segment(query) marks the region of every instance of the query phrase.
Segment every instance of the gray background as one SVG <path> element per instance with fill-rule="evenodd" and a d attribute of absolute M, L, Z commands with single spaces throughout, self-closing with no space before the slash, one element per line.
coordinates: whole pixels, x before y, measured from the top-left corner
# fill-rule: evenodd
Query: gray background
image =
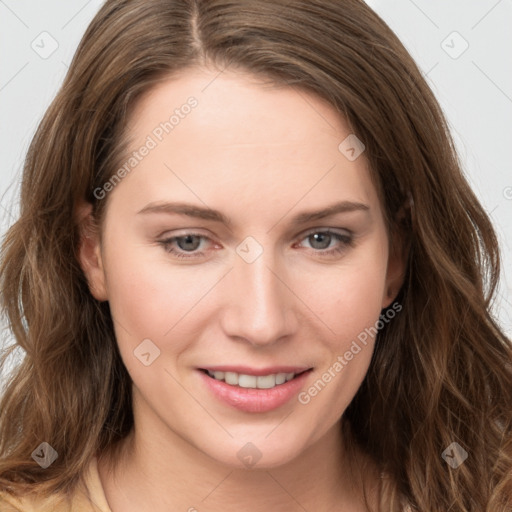
<path fill-rule="evenodd" d="M 446 113 L 469 181 L 494 222 L 501 243 L 503 259 L 503 277 L 494 309 L 508 335 L 512 337 L 512 174 L 511 170 L 512 120 L 512 0 L 368 0 L 369 4 L 378 12 L 398 35 L 420 66 Z M 77 45 L 89 22 L 103 2 L 99 0 L 45 0 L 0 0 L 0 156 L 0 235 L 16 219 L 18 187 L 22 163 L 30 140 L 39 121 L 61 83 Z M 4 329 L 2 339 L 11 339 Z"/>

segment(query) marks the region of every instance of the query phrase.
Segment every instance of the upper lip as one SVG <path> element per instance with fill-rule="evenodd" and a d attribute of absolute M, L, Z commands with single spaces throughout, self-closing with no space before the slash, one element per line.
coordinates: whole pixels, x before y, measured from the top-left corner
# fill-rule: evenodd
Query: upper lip
<path fill-rule="evenodd" d="M 247 366 L 225 365 L 220 365 L 216 366 L 205 366 L 198 369 L 207 370 L 211 372 L 219 371 L 226 372 L 234 372 L 234 373 L 258 376 L 281 373 L 293 373 L 298 374 L 310 369 L 312 367 L 300 366 L 275 366 L 263 368 L 255 368 Z"/>

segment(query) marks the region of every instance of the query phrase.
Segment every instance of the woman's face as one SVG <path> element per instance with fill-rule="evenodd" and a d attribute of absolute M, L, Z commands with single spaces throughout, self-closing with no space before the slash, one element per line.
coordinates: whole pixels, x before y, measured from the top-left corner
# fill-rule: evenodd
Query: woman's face
<path fill-rule="evenodd" d="M 389 259 L 389 242 L 376 190 L 371 180 L 364 153 L 334 109 L 316 96 L 291 88 L 264 87 L 249 74 L 193 69 L 158 85 L 138 103 L 127 124 L 131 142 L 126 169 L 96 194 L 108 203 L 101 244 L 81 251 L 94 297 L 109 301 L 121 355 L 133 382 L 135 423 L 139 432 L 149 432 L 161 442 L 172 437 L 228 465 L 274 466 L 292 460 L 334 429 L 362 382 L 370 362 L 374 341 L 371 335 L 382 308 L 391 303 L 402 268 L 397 258 Z"/>

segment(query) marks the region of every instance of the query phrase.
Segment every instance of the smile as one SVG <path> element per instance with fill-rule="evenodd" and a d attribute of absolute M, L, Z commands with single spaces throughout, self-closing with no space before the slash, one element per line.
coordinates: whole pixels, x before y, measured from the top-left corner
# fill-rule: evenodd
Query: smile
<path fill-rule="evenodd" d="M 259 413 L 268 412 L 279 408 L 287 403 L 303 389 L 309 376 L 313 369 L 304 367 L 277 367 L 257 370 L 246 367 L 223 367 L 222 371 L 218 368 L 198 368 L 198 373 L 207 391 L 217 400 L 226 405 L 247 413 Z"/>
<path fill-rule="evenodd" d="M 262 389 L 270 389 L 282 384 L 293 379 L 297 374 L 293 372 L 287 373 L 280 373 L 258 376 L 234 372 L 214 371 L 205 370 L 209 376 L 219 381 L 222 381 L 231 386 L 238 386 L 243 388 Z"/>

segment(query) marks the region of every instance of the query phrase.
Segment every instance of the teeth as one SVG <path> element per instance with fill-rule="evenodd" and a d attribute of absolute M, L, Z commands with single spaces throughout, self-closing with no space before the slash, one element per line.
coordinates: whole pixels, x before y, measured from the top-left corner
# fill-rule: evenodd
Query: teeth
<path fill-rule="evenodd" d="M 259 376 L 258 375 L 256 385 L 257 383 L 257 388 L 262 389 L 268 389 L 272 388 L 276 386 L 276 375 L 272 375 L 264 376 Z"/>
<path fill-rule="evenodd" d="M 282 373 L 278 373 L 276 376 L 275 381 L 276 385 L 278 385 L 283 384 L 286 380 L 286 375 L 288 374 Z"/>
<path fill-rule="evenodd" d="M 256 376 L 244 374 L 240 374 L 233 372 L 212 371 L 207 371 L 209 376 L 221 381 L 225 381 L 228 385 L 239 386 L 244 388 L 263 389 L 270 389 L 294 378 L 295 373 L 280 373 L 261 376 Z"/>
<path fill-rule="evenodd" d="M 258 377 L 249 375 L 240 374 L 238 377 L 238 384 L 240 387 L 249 388 L 257 388 Z"/>
<path fill-rule="evenodd" d="M 226 372 L 225 375 L 225 381 L 227 384 L 234 385 L 238 385 L 238 374 L 233 372 Z M 219 376 L 215 375 L 217 373 L 224 373 L 222 372 L 214 372 L 214 373 L 214 377 L 218 380 L 223 380 L 222 377 L 217 377 Z"/>

